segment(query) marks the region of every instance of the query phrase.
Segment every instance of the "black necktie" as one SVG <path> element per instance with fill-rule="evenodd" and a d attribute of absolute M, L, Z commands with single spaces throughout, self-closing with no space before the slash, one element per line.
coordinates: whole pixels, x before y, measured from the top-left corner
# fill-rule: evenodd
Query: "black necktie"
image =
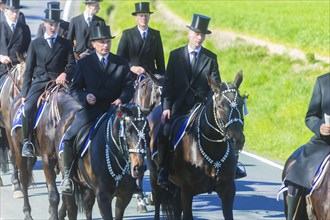
<path fill-rule="evenodd" d="M 93 18 L 89 17 L 88 16 L 87 21 L 88 26 L 90 26 L 90 24 L 92 19 Z"/>
<path fill-rule="evenodd" d="M 192 57 L 191 64 L 191 71 L 193 72 L 195 68 L 197 60 L 196 58 L 197 52 L 196 51 L 192 51 L 191 53 Z"/>
<path fill-rule="evenodd" d="M 54 37 L 51 37 L 47 39 L 48 41 L 49 47 L 52 48 L 53 48 L 54 41 Z"/>
<path fill-rule="evenodd" d="M 13 22 L 11 25 L 12 32 L 16 31 L 15 30 L 15 24 Z"/>
<path fill-rule="evenodd" d="M 142 38 L 145 42 L 146 36 L 146 32 L 143 32 L 142 34 Z"/>
<path fill-rule="evenodd" d="M 105 59 L 103 56 L 101 59 L 101 65 L 103 69 L 104 71 L 106 67 L 106 65 Z"/>

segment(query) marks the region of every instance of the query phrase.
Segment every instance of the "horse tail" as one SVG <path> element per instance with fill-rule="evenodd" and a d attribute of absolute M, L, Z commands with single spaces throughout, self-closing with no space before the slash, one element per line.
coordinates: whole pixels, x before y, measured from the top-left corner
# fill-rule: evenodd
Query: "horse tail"
<path fill-rule="evenodd" d="M 165 219 L 180 219 L 182 210 L 181 205 L 181 192 L 179 187 L 177 187 L 173 184 L 172 184 L 166 189 L 162 188 L 161 191 L 161 199 L 162 211 L 165 217 Z"/>
<path fill-rule="evenodd" d="M 8 170 L 9 169 L 8 156 L 9 147 L 6 135 L 4 128 L 0 128 L 1 129 L 0 146 L 0 168 L 3 173 L 6 173 Z"/>

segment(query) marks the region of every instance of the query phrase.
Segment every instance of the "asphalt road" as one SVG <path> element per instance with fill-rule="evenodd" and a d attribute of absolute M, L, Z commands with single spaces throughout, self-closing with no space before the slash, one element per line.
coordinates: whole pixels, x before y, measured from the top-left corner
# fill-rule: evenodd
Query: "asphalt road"
<path fill-rule="evenodd" d="M 240 160 L 245 166 L 249 175 L 245 178 L 237 181 L 237 190 L 234 207 L 234 218 L 248 220 L 252 219 L 257 220 L 266 219 L 273 220 L 284 219 L 283 206 L 283 200 L 276 201 L 277 192 L 281 184 L 281 166 L 271 165 L 260 160 L 245 154 L 241 154 Z M 47 191 L 41 161 L 38 161 L 34 169 L 34 176 L 35 184 L 29 190 L 29 197 L 32 210 L 32 215 L 34 219 L 49 219 Z M 11 173 L 1 174 L 4 184 L 0 189 L 0 219 L 6 220 L 15 219 L 24 219 L 22 208 L 23 204 L 23 199 L 14 199 L 10 181 Z M 203 194 L 195 197 L 193 203 L 193 212 L 195 219 L 223 219 L 221 209 L 221 203 L 214 192 L 213 194 Z M 21 5 L 25 6 L 22 10 L 26 17 L 32 33 L 33 38 L 44 15 L 43 11 L 46 6 L 47 1 L 27 0 L 21 0 Z M 126 210 L 124 219 L 153 219 L 153 206 L 148 205 L 148 213 L 137 213 L 136 208 L 136 200 L 134 197 Z M 79 1 L 67 1 L 71 7 L 63 11 L 64 16 L 64 20 L 70 20 L 71 17 L 79 14 Z M 146 195 L 150 194 L 149 176 L 147 171 L 144 181 L 144 190 Z M 101 219 L 96 203 L 93 210 L 93 217 L 96 219 Z M 66 1 L 61 0 L 61 8 L 64 9 Z M 58 187 L 62 177 L 58 176 L 57 181 Z M 84 214 L 79 214 L 79 219 L 85 219 Z"/>

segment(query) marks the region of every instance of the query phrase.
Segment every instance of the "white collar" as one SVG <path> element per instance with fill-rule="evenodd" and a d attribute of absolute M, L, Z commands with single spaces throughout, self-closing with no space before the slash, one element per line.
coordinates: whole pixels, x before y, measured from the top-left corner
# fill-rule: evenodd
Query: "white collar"
<path fill-rule="evenodd" d="M 95 52 L 100 62 L 102 61 L 100 60 L 104 57 L 102 56 L 96 52 Z M 109 52 L 106 56 L 104 56 L 106 64 L 108 62 Z"/>
<path fill-rule="evenodd" d="M 45 31 L 44 36 L 44 38 L 47 39 L 52 37 L 56 39 L 57 38 L 58 34 L 56 34 L 53 36 L 48 35 Z"/>
<path fill-rule="evenodd" d="M 197 53 L 197 57 L 199 55 L 201 48 L 201 46 L 198 48 L 194 50 L 188 45 L 188 52 L 190 55 L 192 51 L 196 51 Z"/>
<path fill-rule="evenodd" d="M 145 31 L 148 35 L 148 28 L 149 30 L 148 26 L 146 30 L 144 30 L 140 29 L 139 26 L 137 26 L 141 36 L 142 36 L 142 35 Z"/>

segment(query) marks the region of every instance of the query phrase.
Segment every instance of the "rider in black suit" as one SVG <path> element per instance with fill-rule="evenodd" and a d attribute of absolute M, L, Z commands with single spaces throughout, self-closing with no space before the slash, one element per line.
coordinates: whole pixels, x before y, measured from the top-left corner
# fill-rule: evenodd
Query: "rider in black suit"
<path fill-rule="evenodd" d="M 10 65 L 15 65 L 19 63 L 18 59 L 16 55 L 16 52 L 23 54 L 27 52 L 29 45 L 31 41 L 31 33 L 29 27 L 25 24 L 18 21 L 18 13 L 20 8 L 19 1 L 12 0 L 8 0 L 5 11 L 6 19 L 0 22 L 0 79 L 7 71 L 7 65 L 12 66 Z M 12 23 L 14 26 L 14 30 L 12 30 Z"/>
<path fill-rule="evenodd" d="M 326 124 L 325 119 L 325 114 L 330 115 L 330 72 L 318 77 L 315 84 L 313 92 L 306 115 L 305 120 L 306 125 L 314 134 L 310 141 L 301 147 L 296 152 L 297 156 L 296 161 L 292 166 L 289 172 L 285 178 L 286 185 L 288 186 L 288 193 L 287 202 L 288 208 L 287 219 L 302 219 L 297 211 L 297 208 L 300 201 L 300 197 L 305 194 L 308 189 L 310 189 L 314 176 L 324 158 L 330 154 L 330 124 Z"/>
<path fill-rule="evenodd" d="M 58 31 L 58 35 L 64 38 L 67 38 L 68 28 L 69 30 L 69 25 L 70 23 L 66 21 L 62 20 L 61 19 L 60 25 Z M 60 10 L 60 2 L 52 1 L 47 3 L 47 7 L 44 12 L 47 13 L 48 13 L 49 10 Z M 43 23 L 42 22 L 39 26 L 38 31 L 36 35 L 37 38 L 43 36 L 45 32 L 45 28 Z"/>
<path fill-rule="evenodd" d="M 74 50 L 81 58 L 93 51 L 94 49 L 91 44 L 90 39 L 91 29 L 96 26 L 105 26 L 105 22 L 103 18 L 96 16 L 100 8 L 100 2 L 103 0 L 85 0 L 85 10 L 82 14 L 75 17 L 71 19 L 68 34 L 66 38 L 73 41 L 75 46 L 74 45 Z M 88 21 L 90 18 L 90 22 Z"/>
<path fill-rule="evenodd" d="M 149 2 L 140 2 L 135 4 L 135 10 L 132 14 L 137 21 L 137 26 L 123 31 L 123 34 L 120 41 L 118 46 L 117 55 L 125 57 L 129 62 L 131 72 L 132 72 L 138 75 L 142 74 L 148 71 L 155 74 L 163 74 L 165 71 L 165 65 L 163 47 L 161 38 L 160 33 L 158 30 L 153 29 L 148 26 L 150 15 L 154 12 L 150 12 L 149 6 Z"/>
<path fill-rule="evenodd" d="M 210 18 L 195 13 L 193 19 L 191 26 L 187 26 L 189 29 L 189 42 L 186 46 L 176 49 L 170 53 L 169 59 L 166 71 L 162 97 L 162 107 L 163 111 L 162 116 L 163 132 L 160 132 L 158 150 L 159 167 L 158 184 L 168 184 L 168 179 L 167 162 L 169 147 L 169 134 L 172 122 L 179 116 L 187 114 L 194 105 L 199 102 L 204 102 L 207 97 L 211 92 L 211 88 L 208 84 L 207 76 L 210 76 L 220 84 L 221 80 L 218 68 L 217 56 L 213 53 L 202 46 L 207 34 L 211 34 L 211 31 L 207 30 Z M 192 68 L 193 57 L 192 51 L 197 52 L 195 56 L 198 59 Z"/>
<path fill-rule="evenodd" d="M 194 14 L 191 26 L 187 26 L 189 29 L 189 41 L 188 45 L 177 49 L 171 52 L 170 55 L 166 71 L 162 97 L 162 105 L 163 111 L 162 116 L 163 132 L 160 132 L 158 149 L 159 157 L 159 165 L 158 184 L 168 184 L 167 161 L 168 156 L 169 136 L 171 126 L 173 121 L 180 116 L 188 113 L 196 103 L 205 102 L 207 98 L 211 96 L 211 89 L 208 83 L 207 76 L 211 76 L 216 82 L 221 83 L 220 74 L 218 68 L 217 56 L 214 53 L 201 46 L 205 39 L 206 35 L 211 33 L 211 31 L 207 30 L 210 18 L 198 14 Z M 236 173 L 236 178 L 241 178 L 246 176 L 246 173 L 237 166 Z"/>
<path fill-rule="evenodd" d="M 29 157 L 34 157 L 34 147 L 31 141 L 32 137 L 33 121 L 37 107 L 37 103 L 38 99 L 48 82 L 55 79 L 57 83 L 63 84 L 72 79 L 75 65 L 75 61 L 73 53 L 73 47 L 72 42 L 61 37 L 57 33 L 60 20 L 60 10 L 49 10 L 44 20 L 44 24 L 47 32 L 43 36 L 36 39 L 30 45 L 26 62 L 26 68 L 24 76 L 21 94 L 22 96 L 22 103 L 24 103 L 24 110 L 22 120 L 22 127 L 24 139 L 24 143 L 22 151 L 22 156 Z"/>
<path fill-rule="evenodd" d="M 112 38 L 109 26 L 96 26 L 92 28 L 91 42 L 96 51 L 77 61 L 75 72 L 70 92 L 79 102 L 83 107 L 80 111 L 76 113 L 75 117 L 70 127 L 66 132 L 63 141 L 64 178 L 61 184 L 61 188 L 62 194 L 67 194 L 72 195 L 73 191 L 71 181 L 69 177 L 69 173 L 72 162 L 74 158 L 73 151 L 73 147 L 74 139 L 79 130 L 86 124 L 95 120 L 99 116 L 110 109 L 110 104 L 119 105 L 123 103 L 127 103 L 131 100 L 134 93 L 133 78 L 130 72 L 127 60 L 110 52 Z"/>

